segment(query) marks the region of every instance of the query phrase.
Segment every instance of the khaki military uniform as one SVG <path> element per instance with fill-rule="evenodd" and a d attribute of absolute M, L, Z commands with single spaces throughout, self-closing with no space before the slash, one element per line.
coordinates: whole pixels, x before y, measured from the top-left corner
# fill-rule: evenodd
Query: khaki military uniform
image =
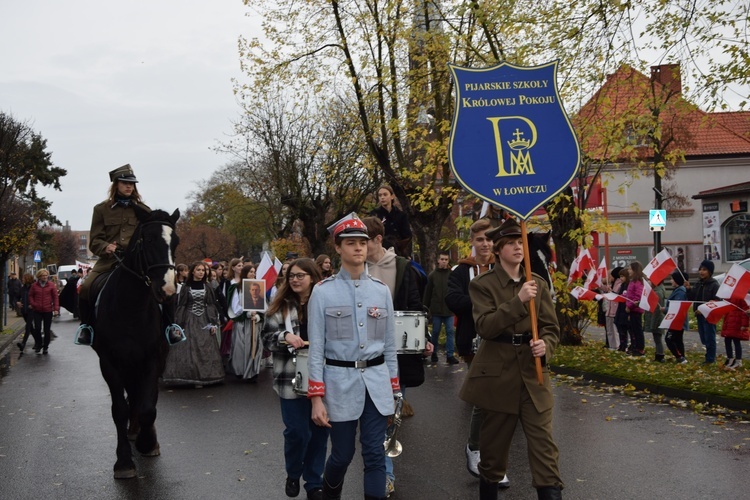
<path fill-rule="evenodd" d="M 528 449 L 534 487 L 562 486 L 558 465 L 558 449 L 552 438 L 552 415 L 553 399 L 548 371 L 545 361 L 551 357 L 559 341 L 559 327 L 548 287 L 544 279 L 533 274 L 539 291 L 535 300 L 539 338 L 545 342 L 546 356 L 542 358 L 543 366 L 544 384 L 539 386 L 536 375 L 535 362 L 527 339 L 518 346 L 497 339 L 506 340 L 513 336 L 532 332 L 527 304 L 523 304 L 517 296 L 525 280 L 523 267 L 521 280 L 514 282 L 500 265 L 470 281 L 469 290 L 476 330 L 482 340 L 460 393 L 462 399 L 482 409 L 483 421 L 480 433 L 480 475 L 490 482 L 499 482 L 506 475 L 510 445 L 517 422 L 521 420 L 528 443 Z"/>
<path fill-rule="evenodd" d="M 117 263 L 115 255 L 105 253 L 106 247 L 112 243 L 117 243 L 118 249 L 125 249 L 133 235 L 138 222 L 133 206 L 124 206 L 116 203 L 111 200 L 107 200 L 94 207 L 90 232 L 89 248 L 91 252 L 100 257 L 82 285 L 79 292 L 85 301 L 88 297 L 88 290 L 96 277 L 113 269 Z M 140 203 L 140 207 L 150 212 L 150 208 L 144 204 Z"/>

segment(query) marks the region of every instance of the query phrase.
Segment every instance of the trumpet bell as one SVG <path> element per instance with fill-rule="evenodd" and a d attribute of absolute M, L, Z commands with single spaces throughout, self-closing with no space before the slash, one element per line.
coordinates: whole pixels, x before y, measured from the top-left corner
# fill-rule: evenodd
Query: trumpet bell
<path fill-rule="evenodd" d="M 388 457 L 393 458 L 398 457 L 402 453 L 403 449 L 401 444 L 397 439 L 392 439 L 390 443 L 386 442 L 386 446 L 385 453 Z"/>

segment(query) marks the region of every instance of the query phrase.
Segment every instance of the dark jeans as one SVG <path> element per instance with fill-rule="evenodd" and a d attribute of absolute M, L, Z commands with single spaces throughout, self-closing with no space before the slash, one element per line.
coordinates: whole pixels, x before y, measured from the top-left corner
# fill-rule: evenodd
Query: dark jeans
<path fill-rule="evenodd" d="M 643 352 L 645 348 L 645 342 L 644 333 L 642 325 L 642 313 L 636 313 L 631 311 L 630 314 L 629 330 L 632 340 L 632 344 L 634 349 L 640 352 Z"/>
<path fill-rule="evenodd" d="M 667 346 L 672 354 L 678 359 L 684 358 L 685 352 L 683 338 L 684 332 L 683 330 L 668 330 L 665 339 Z"/>
<path fill-rule="evenodd" d="M 628 326 L 623 324 L 618 323 L 616 326 L 619 338 L 619 350 L 625 351 L 628 346 Z"/>
<path fill-rule="evenodd" d="M 25 322 L 25 331 L 21 342 L 24 348 L 30 335 L 33 335 L 34 329 L 34 321 L 33 314 L 30 310 L 23 315 Z M 35 341 L 36 343 L 36 336 L 34 336 Z"/>
<path fill-rule="evenodd" d="M 742 353 L 741 340 L 738 338 L 733 338 L 725 337 L 724 339 L 727 356 L 729 358 L 742 359 Z M 733 353 L 732 344 L 734 344 L 734 356 Z"/>
<path fill-rule="evenodd" d="M 329 432 L 327 428 L 318 426 L 311 420 L 311 413 L 312 403 L 306 398 L 299 398 L 295 399 L 280 399 L 282 419 L 285 425 L 284 433 L 284 451 L 286 472 L 288 477 L 295 479 L 303 478 L 305 482 L 305 489 L 309 491 L 315 488 L 322 488 L 322 479 L 325 462 Z"/>
<path fill-rule="evenodd" d="M 51 338 L 51 324 L 53 313 L 51 312 L 39 312 L 33 311 L 34 321 L 34 328 L 35 350 L 39 350 L 41 347 L 48 348 Z M 42 343 L 42 323 L 44 328 L 44 339 Z"/>
<path fill-rule="evenodd" d="M 364 466 L 364 493 L 375 498 L 386 498 L 385 488 L 386 484 L 384 438 L 387 428 L 388 417 L 381 415 L 367 392 L 363 413 L 358 420 L 339 422 L 331 422 L 330 436 L 331 440 L 331 452 L 325 467 L 325 477 L 328 484 L 334 486 L 340 484 L 344 479 L 347 469 L 353 458 L 355 450 L 355 441 L 358 423 L 360 428 L 360 441 Z"/>
<path fill-rule="evenodd" d="M 708 363 L 713 363 L 716 359 L 716 325 L 707 322 L 704 316 L 696 314 L 699 337 L 702 343 L 706 347 L 705 362 Z"/>

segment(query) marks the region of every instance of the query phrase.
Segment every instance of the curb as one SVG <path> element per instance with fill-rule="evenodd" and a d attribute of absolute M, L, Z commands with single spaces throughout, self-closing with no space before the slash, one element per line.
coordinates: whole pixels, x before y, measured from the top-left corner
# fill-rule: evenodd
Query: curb
<path fill-rule="evenodd" d="M 621 386 L 629 384 L 639 390 L 672 398 L 676 398 L 688 401 L 692 400 L 707 403 L 713 406 L 719 406 L 738 411 L 750 411 L 750 402 L 716 395 L 711 395 L 683 389 L 674 388 L 641 382 L 637 382 L 630 380 L 601 374 L 585 372 L 580 370 L 551 365 L 550 370 L 555 374 L 566 375 L 576 377 L 581 377 L 585 380 L 617 386 Z"/>

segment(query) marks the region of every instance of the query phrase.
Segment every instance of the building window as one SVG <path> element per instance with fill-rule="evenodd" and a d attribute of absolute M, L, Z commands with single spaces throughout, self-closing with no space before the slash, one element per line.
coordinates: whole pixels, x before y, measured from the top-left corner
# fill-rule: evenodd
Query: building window
<path fill-rule="evenodd" d="M 81 234 L 79 237 L 82 242 L 85 242 L 86 240 L 87 239 L 85 234 Z"/>
<path fill-rule="evenodd" d="M 726 243 L 726 252 L 728 261 L 739 261 L 750 258 L 750 215 L 746 214 L 740 214 L 728 220 L 724 226 L 724 232 Z"/>

